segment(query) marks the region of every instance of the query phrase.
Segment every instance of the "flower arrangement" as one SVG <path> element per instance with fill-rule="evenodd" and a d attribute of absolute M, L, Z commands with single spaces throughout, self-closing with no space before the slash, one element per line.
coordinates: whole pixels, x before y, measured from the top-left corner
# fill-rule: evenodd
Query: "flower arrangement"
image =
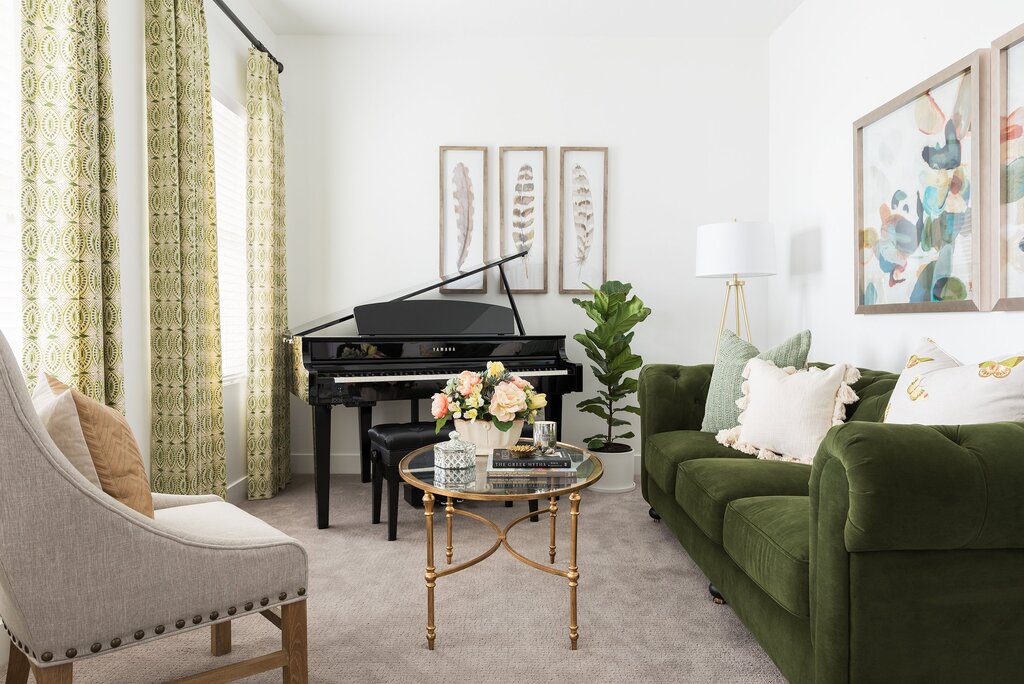
<path fill-rule="evenodd" d="M 545 394 L 536 392 L 532 384 L 508 371 L 501 362 L 488 362 L 486 369 L 483 373 L 466 370 L 448 380 L 442 391 L 433 395 L 431 412 L 436 421 L 436 432 L 440 431 L 449 419 L 478 420 L 490 421 L 499 431 L 507 432 L 516 420 L 525 420 L 532 425 L 539 409 L 547 405 Z"/>

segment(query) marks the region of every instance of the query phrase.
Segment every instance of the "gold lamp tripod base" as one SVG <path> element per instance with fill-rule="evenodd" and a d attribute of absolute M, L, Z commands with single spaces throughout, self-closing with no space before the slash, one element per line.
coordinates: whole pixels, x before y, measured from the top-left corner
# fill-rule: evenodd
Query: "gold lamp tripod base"
<path fill-rule="evenodd" d="M 728 314 L 730 302 L 735 295 L 735 331 L 738 336 L 743 336 L 741 332 L 741 313 L 742 315 L 742 322 L 746 332 L 745 336 L 748 342 L 752 341 L 744 287 L 745 282 L 739 279 L 738 273 L 734 275 L 727 283 L 727 294 L 721 318 L 719 331 L 716 339 L 715 360 L 717 358 L 722 332 L 724 331 Z"/>

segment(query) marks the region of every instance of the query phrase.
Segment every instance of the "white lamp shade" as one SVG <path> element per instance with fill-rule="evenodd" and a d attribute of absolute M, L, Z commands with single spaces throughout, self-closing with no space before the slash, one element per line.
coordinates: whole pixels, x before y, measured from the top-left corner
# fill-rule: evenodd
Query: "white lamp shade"
<path fill-rule="evenodd" d="M 696 277 L 755 277 L 775 275 L 776 261 L 774 234 L 771 224 L 760 222 L 725 222 L 699 226 L 697 230 L 696 251 Z"/>

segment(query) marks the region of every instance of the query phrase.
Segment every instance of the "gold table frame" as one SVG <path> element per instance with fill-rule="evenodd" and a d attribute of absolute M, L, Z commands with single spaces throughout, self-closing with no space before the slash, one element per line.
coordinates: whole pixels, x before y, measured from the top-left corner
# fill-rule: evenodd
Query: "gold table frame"
<path fill-rule="evenodd" d="M 424 491 L 423 501 L 426 526 L 426 570 L 424 575 L 427 591 L 427 622 L 426 633 L 429 650 L 434 650 L 436 635 L 434 600 L 434 593 L 438 579 L 472 567 L 494 554 L 500 547 L 504 547 L 512 557 L 529 566 L 544 572 L 567 579 L 569 586 L 569 636 L 571 649 L 576 650 L 579 635 L 577 617 L 577 591 L 579 580 L 577 556 L 578 522 L 581 498 L 580 491 L 597 482 L 603 476 L 603 465 L 598 457 L 591 452 L 582 449 L 596 464 L 595 470 L 587 479 L 572 485 L 541 493 L 515 494 L 487 494 L 446 490 L 421 481 L 409 472 L 409 463 L 426 451 L 434 449 L 432 445 L 410 452 L 400 462 L 399 473 L 406 483 Z M 553 565 L 556 555 L 556 522 L 558 510 L 558 498 L 567 495 L 570 503 L 570 541 L 568 569 L 564 571 L 536 561 L 519 552 L 508 542 L 508 534 L 512 528 L 529 518 L 543 514 L 544 510 L 530 511 L 515 518 L 503 528 L 480 514 L 455 508 L 454 499 L 485 501 L 548 500 L 549 528 L 549 563 Z M 456 514 L 479 522 L 491 528 L 496 534 L 495 542 L 483 553 L 464 562 L 452 565 L 454 552 L 453 537 L 453 519 Z M 434 531 L 435 503 L 437 497 L 445 498 L 446 543 L 444 555 L 447 567 L 437 570 L 434 559 Z M 570 445 L 559 445 L 579 449 Z"/>

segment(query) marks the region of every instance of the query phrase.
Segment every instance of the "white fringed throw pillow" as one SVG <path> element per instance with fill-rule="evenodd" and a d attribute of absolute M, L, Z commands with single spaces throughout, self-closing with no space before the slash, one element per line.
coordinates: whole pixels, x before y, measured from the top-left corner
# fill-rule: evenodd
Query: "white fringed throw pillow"
<path fill-rule="evenodd" d="M 770 362 L 755 358 L 750 360 L 744 368 L 742 389 L 743 395 L 737 402 L 741 410 L 738 427 L 718 432 L 717 442 L 763 459 L 792 461 L 810 464 L 822 440 L 832 426 L 842 424 L 846 416 L 846 406 L 859 399 L 850 386 L 860 378 L 857 368 L 841 363 L 826 369 L 813 368 L 797 371 L 794 367 L 779 368 Z"/>
<path fill-rule="evenodd" d="M 973 364 L 962 364 L 930 339 L 923 339 L 910 357 L 892 393 L 884 419 L 886 423 L 906 424 L 951 425 L 973 424 L 1006 421 L 1024 421 L 1024 352 L 1010 355 L 1002 355 Z"/>

